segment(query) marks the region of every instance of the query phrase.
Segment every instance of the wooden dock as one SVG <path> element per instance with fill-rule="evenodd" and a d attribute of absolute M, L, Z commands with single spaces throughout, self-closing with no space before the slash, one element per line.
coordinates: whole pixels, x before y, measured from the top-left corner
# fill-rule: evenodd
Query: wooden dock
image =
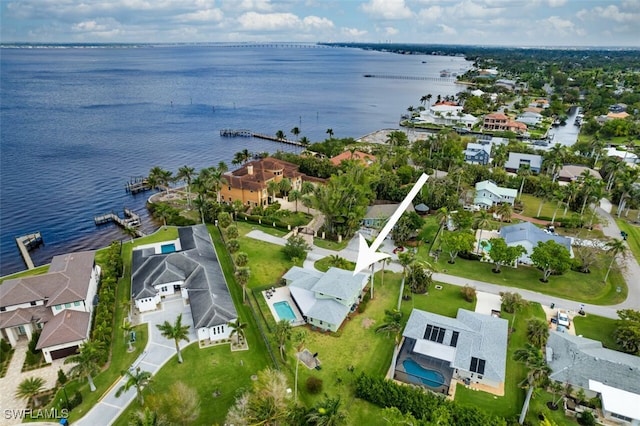
<path fill-rule="evenodd" d="M 227 137 L 252 137 L 260 139 L 273 141 L 301 147 L 304 146 L 302 143 L 284 138 L 279 138 L 274 135 L 270 135 L 259 133 L 244 129 L 220 129 L 220 136 Z"/>
<path fill-rule="evenodd" d="M 44 244 L 41 234 L 38 230 L 37 232 L 30 234 L 18 237 L 16 237 L 16 242 L 18 246 L 19 250 L 28 269 L 34 269 L 35 266 L 30 256 L 29 251 L 32 249 Z"/>
<path fill-rule="evenodd" d="M 129 181 L 125 183 L 125 191 L 134 194 L 152 189 L 148 182 L 147 178 L 143 176 L 133 176 Z"/>
<path fill-rule="evenodd" d="M 124 207 L 124 218 L 122 218 L 114 212 L 109 213 L 93 217 L 96 225 L 99 225 L 113 222 L 115 223 L 124 229 L 132 229 L 138 237 L 143 237 L 147 235 L 137 228 L 141 225 L 140 217 L 134 212 Z"/>

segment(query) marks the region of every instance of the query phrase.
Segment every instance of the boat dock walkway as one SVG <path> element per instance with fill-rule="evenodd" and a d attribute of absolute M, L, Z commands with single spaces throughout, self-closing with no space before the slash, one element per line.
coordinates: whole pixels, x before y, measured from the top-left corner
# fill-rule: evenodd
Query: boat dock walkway
<path fill-rule="evenodd" d="M 34 269 L 35 266 L 30 256 L 29 251 L 30 250 L 44 244 L 41 234 L 38 230 L 37 232 L 30 234 L 18 237 L 16 237 L 16 242 L 18 246 L 19 250 L 28 269 Z"/>
<path fill-rule="evenodd" d="M 124 213 L 125 218 L 123 219 L 113 212 L 93 217 L 96 225 L 99 225 L 113 222 L 125 229 L 132 229 L 138 237 L 143 237 L 146 235 L 141 230 L 137 229 L 141 223 L 139 215 L 129 209 L 125 208 Z"/>
<path fill-rule="evenodd" d="M 252 137 L 260 139 L 283 143 L 296 146 L 304 146 L 302 143 L 284 138 L 279 138 L 275 136 L 259 133 L 254 132 L 250 130 L 242 129 L 220 129 L 220 136 L 227 137 Z"/>
<path fill-rule="evenodd" d="M 147 178 L 143 176 L 133 176 L 125 185 L 125 190 L 131 194 L 135 194 L 139 192 L 143 192 L 151 189 Z"/>

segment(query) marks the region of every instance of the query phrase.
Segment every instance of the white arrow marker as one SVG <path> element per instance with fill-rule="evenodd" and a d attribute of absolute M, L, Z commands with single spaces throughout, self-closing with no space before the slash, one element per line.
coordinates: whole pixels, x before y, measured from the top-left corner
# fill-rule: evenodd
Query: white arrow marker
<path fill-rule="evenodd" d="M 427 180 L 429 176 L 423 173 L 416 183 L 396 210 L 391 216 L 370 247 L 368 245 L 362 234 L 359 234 L 359 247 L 358 256 L 355 269 L 353 275 L 365 270 L 372 264 L 390 256 L 389 254 L 376 252 L 386 237 L 390 232 Z"/>

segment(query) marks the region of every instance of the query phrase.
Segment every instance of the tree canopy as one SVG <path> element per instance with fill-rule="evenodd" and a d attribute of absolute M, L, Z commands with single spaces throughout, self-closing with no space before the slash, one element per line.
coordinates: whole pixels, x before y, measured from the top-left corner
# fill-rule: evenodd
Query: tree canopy
<path fill-rule="evenodd" d="M 548 279 L 551 274 L 561 274 L 570 268 L 571 262 L 570 252 L 563 246 L 557 243 L 553 240 L 549 240 L 545 242 L 540 241 L 534 248 L 530 258 L 534 265 L 543 271 L 542 282 L 548 282 Z"/>

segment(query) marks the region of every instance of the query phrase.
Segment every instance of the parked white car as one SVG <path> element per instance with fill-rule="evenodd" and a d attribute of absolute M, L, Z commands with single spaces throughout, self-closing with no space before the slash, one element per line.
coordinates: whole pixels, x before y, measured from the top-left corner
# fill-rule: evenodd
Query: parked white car
<path fill-rule="evenodd" d="M 557 317 L 557 324 L 563 326 L 567 328 L 570 328 L 570 319 L 566 311 L 562 310 L 558 310 Z"/>

